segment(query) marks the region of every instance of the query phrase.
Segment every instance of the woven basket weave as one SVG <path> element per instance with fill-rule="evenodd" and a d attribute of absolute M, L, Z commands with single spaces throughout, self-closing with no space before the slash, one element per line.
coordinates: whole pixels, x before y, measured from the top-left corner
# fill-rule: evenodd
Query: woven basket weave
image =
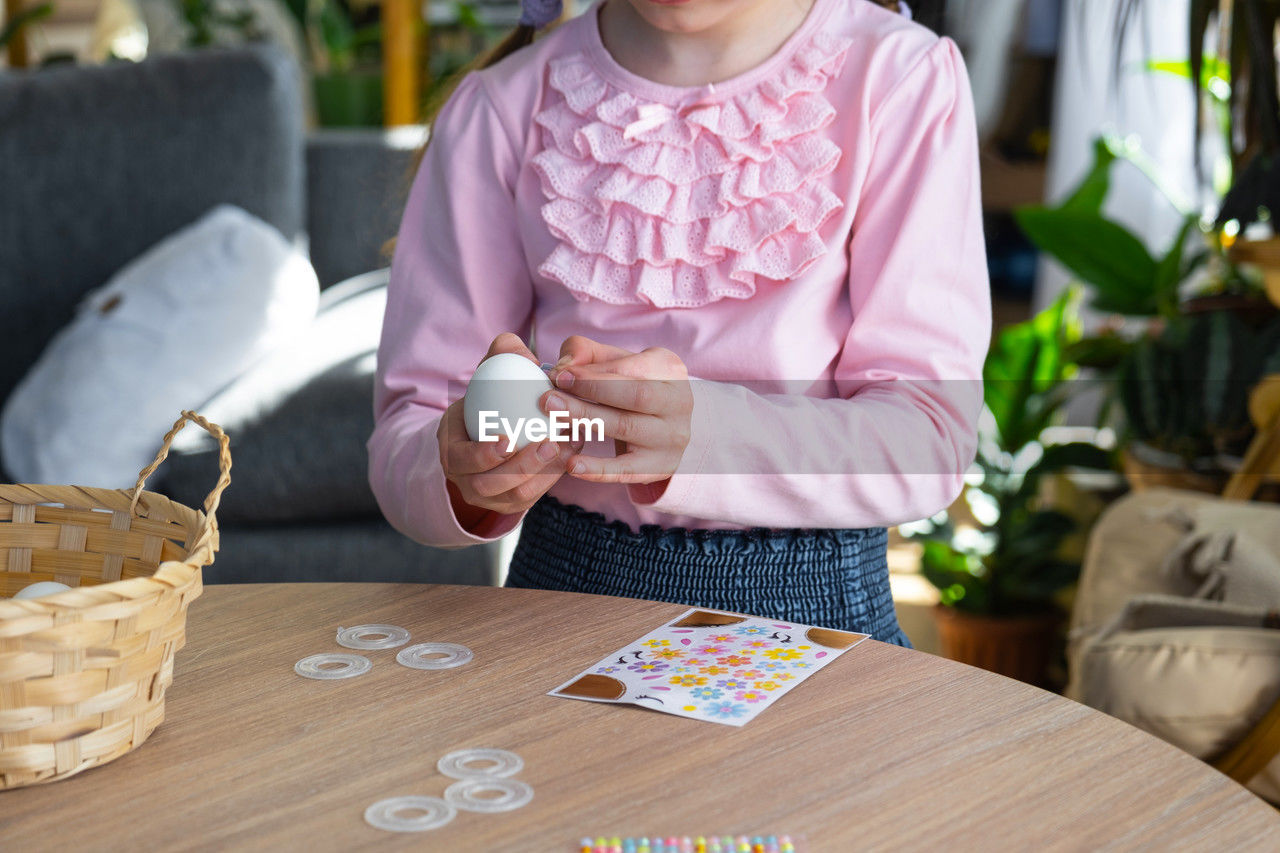
<path fill-rule="evenodd" d="M 166 435 L 156 459 L 141 473 L 134 488 L 117 490 L 53 485 L 0 485 L 0 596 L 11 596 L 35 581 L 57 581 L 77 588 L 36 599 L 0 600 L 0 790 L 61 779 L 118 757 L 141 745 L 163 719 L 165 691 L 172 680 L 174 653 L 184 645 L 186 608 L 201 592 L 201 569 L 212 562 L 218 546 L 216 507 L 230 479 L 229 440 L 220 427 L 187 410 Z M 188 420 L 206 429 L 219 443 L 219 479 L 200 512 L 143 489 L 146 479 L 168 455 L 172 440 Z"/>

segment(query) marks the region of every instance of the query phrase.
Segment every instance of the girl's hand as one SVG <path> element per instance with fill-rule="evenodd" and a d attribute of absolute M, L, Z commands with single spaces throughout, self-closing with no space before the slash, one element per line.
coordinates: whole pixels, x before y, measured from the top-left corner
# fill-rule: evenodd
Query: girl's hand
<path fill-rule="evenodd" d="M 555 386 L 566 393 L 548 392 L 543 399 L 544 411 L 568 411 L 571 418 L 602 418 L 605 436 L 615 439 L 615 458 L 594 457 L 575 453 L 567 461 L 569 475 L 590 482 L 640 484 L 663 483 L 675 473 L 690 439 L 693 398 L 685 365 L 675 353 L 662 348 L 649 348 L 637 353 L 599 343 L 578 335 L 566 339 L 561 349 L 562 357 L 550 375 Z"/>
<path fill-rule="evenodd" d="M 447 408 L 437 430 L 439 454 L 455 516 L 464 529 L 482 535 L 485 527 L 495 522 L 489 514 L 511 515 L 525 512 L 558 481 L 565 471 L 565 463 L 574 451 L 569 445 L 544 441 L 530 444 L 514 452 L 505 451 L 506 442 L 479 442 L 470 440 L 464 423 L 463 400 L 459 399 Z M 485 358 L 501 353 L 516 353 L 539 363 L 517 335 L 504 333 L 493 340 Z"/>

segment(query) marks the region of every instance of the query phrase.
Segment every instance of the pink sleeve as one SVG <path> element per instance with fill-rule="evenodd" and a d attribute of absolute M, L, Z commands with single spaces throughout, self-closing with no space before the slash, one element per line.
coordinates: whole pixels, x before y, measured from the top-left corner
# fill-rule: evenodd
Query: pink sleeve
<path fill-rule="evenodd" d="M 872 153 L 850 240 L 849 296 L 854 318 L 835 369 L 837 398 L 821 399 L 796 395 L 758 394 L 738 385 L 694 381 L 695 407 L 691 438 L 679 469 L 655 501 L 653 488 L 632 487 L 632 501 L 652 509 L 746 526 L 785 527 L 863 527 L 891 525 L 929 516 L 951 504 L 976 451 L 976 424 L 982 403 L 981 372 L 991 330 L 989 286 L 982 229 L 975 122 L 964 64 L 952 41 L 940 40 L 883 102 L 871 119 Z"/>
<path fill-rule="evenodd" d="M 452 510 L 438 453 L 436 432 L 443 410 L 459 395 L 493 338 L 507 330 L 527 339 L 532 306 L 532 281 L 517 231 L 513 188 L 519 165 L 512 144 L 478 74 L 465 77 L 436 119 L 427 151 L 414 182 L 398 235 L 379 350 L 374 398 L 375 428 L 368 442 L 370 485 L 386 518 L 396 529 L 420 543 L 452 548 L 487 541 L 507 533 L 519 522 L 519 516 L 496 516 L 480 537 L 461 528 Z"/>

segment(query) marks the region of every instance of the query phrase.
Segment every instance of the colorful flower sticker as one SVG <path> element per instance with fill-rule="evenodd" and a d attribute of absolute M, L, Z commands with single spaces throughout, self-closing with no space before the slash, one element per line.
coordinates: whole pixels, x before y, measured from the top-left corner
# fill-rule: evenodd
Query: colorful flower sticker
<path fill-rule="evenodd" d="M 627 669 L 635 672 L 652 673 L 660 672 L 668 668 L 669 664 L 658 661 L 644 661 L 642 660 L 628 665 Z"/>
<path fill-rule="evenodd" d="M 721 719 L 732 719 L 745 715 L 748 709 L 745 705 L 737 704 L 731 702 L 723 701 L 706 707 L 706 711 L 710 716 Z"/>
<path fill-rule="evenodd" d="M 737 678 L 732 678 L 728 679 L 723 679 L 716 682 L 716 686 L 728 690 L 738 690 L 745 689 L 751 684 L 748 681 Z"/>
<path fill-rule="evenodd" d="M 706 677 L 693 674 L 679 675 L 673 676 L 669 679 L 669 683 L 677 686 L 690 687 L 705 685 L 708 682 Z"/>
<path fill-rule="evenodd" d="M 632 642 L 551 694 L 586 699 L 572 689 L 579 678 L 590 675 L 602 682 L 617 682 L 626 688 L 619 699 L 599 699 L 639 704 L 696 719 L 739 726 L 753 719 L 785 693 L 846 650 L 819 646 L 805 633 L 810 627 L 735 615 L 729 618 L 694 609 Z"/>

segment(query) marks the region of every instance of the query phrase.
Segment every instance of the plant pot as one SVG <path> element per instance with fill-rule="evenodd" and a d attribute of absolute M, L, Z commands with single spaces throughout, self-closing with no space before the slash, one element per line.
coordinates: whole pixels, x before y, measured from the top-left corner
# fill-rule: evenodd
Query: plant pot
<path fill-rule="evenodd" d="M 1135 492 L 1153 488 L 1169 488 L 1215 494 L 1220 494 L 1228 482 L 1230 473 L 1206 462 L 1202 468 L 1189 467 L 1181 457 L 1152 447 L 1143 442 L 1134 441 L 1122 450 L 1122 469 L 1130 488 Z"/>
<path fill-rule="evenodd" d="M 354 127 L 381 126 L 383 122 L 383 75 L 380 69 L 357 69 L 349 71 L 316 74 L 313 79 L 318 124 L 325 127 Z"/>
<path fill-rule="evenodd" d="M 1056 613 L 1011 617 L 995 617 L 970 614 L 942 605 L 936 605 L 935 614 L 942 656 L 1038 686 L 1044 686 L 1048 683 L 1047 671 L 1055 651 L 1061 617 Z"/>
<path fill-rule="evenodd" d="M 1134 441 L 1122 451 L 1122 464 L 1125 477 L 1131 489 L 1136 492 L 1152 488 L 1169 488 L 1215 495 L 1221 495 L 1232 475 L 1243 462 L 1240 457 L 1228 456 L 1197 460 L 1197 464 L 1190 466 L 1179 456 L 1156 449 L 1142 442 Z M 1263 482 L 1251 499 L 1258 502 L 1280 503 L 1280 482 Z"/>

